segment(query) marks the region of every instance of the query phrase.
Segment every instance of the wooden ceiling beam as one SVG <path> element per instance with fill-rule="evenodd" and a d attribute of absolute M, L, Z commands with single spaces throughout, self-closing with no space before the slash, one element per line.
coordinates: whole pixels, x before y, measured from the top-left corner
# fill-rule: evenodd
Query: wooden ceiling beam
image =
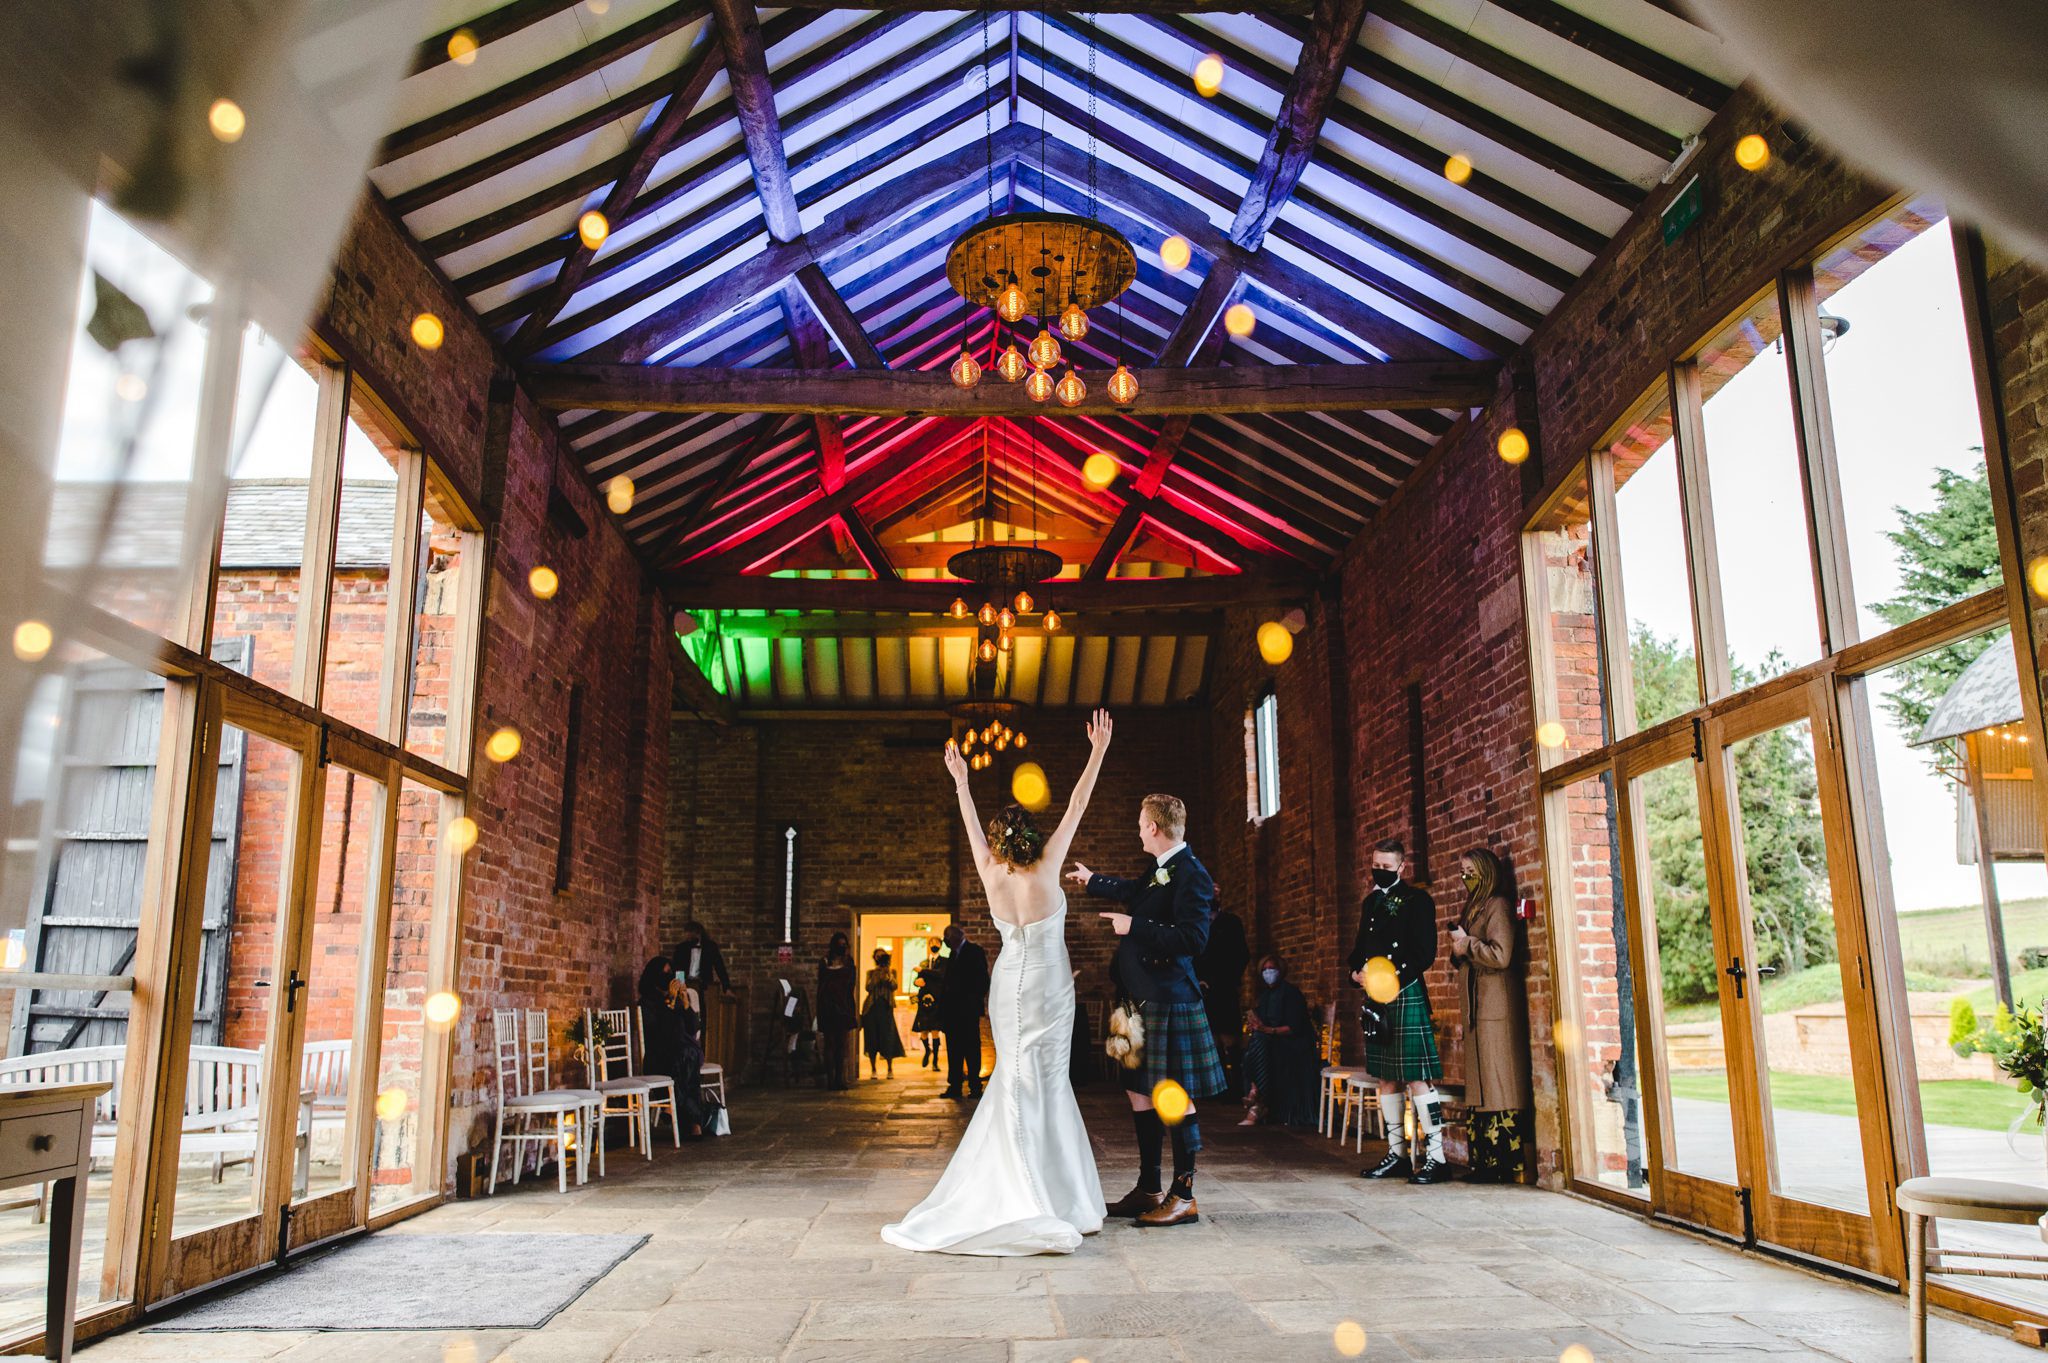
<path fill-rule="evenodd" d="M 1315 150 L 1329 105 L 1341 83 L 1347 55 L 1361 29 L 1366 11 L 1366 0 L 1315 0 L 1308 36 L 1300 48 L 1293 78 L 1229 232 L 1232 241 L 1246 250 L 1257 250 L 1294 190 Z"/>
<path fill-rule="evenodd" d="M 749 616 L 722 620 L 721 629 L 729 637 L 768 639 L 930 638 L 976 638 L 980 627 L 972 620 L 957 622 L 948 618 L 894 611 L 869 614 L 839 613 Z M 1035 620 L 1021 620 L 1010 632 L 1019 637 L 1087 637 L 1138 638 L 1206 636 L 1219 632 L 1225 618 L 1220 610 L 1201 609 L 1185 611 L 1124 611 L 1074 614 L 1054 633 Z M 1065 610 L 1059 583 L 1047 584 L 1046 599 Z M 1144 579 L 1170 581 L 1183 579 Z"/>
<path fill-rule="evenodd" d="M 887 583 L 864 579 L 804 579 L 704 573 L 685 570 L 661 575 L 658 586 L 678 607 L 687 609 L 828 610 L 843 612 L 924 612 L 942 614 L 959 591 L 959 582 L 943 579 Z M 1314 590 L 1313 580 L 1305 575 L 1244 574 L 1120 580 L 1096 583 L 1061 580 L 1056 588 L 1063 613 L 1218 609 L 1236 605 L 1282 605 L 1303 602 Z"/>
<path fill-rule="evenodd" d="M 841 352 L 857 369 L 880 370 L 890 367 L 855 315 L 818 264 L 814 261 L 800 267 L 793 278 L 810 307 Z M 811 361 L 799 354 L 800 360 L 811 368 Z"/>
<path fill-rule="evenodd" d="M 803 233 L 789 171 L 762 42 L 758 11 L 750 0 L 710 0 L 723 48 L 733 101 L 754 173 L 754 182 L 772 238 L 779 243 L 791 242 Z"/>
<path fill-rule="evenodd" d="M 971 390 L 958 389 L 943 370 L 854 371 L 837 369 L 706 369 L 634 365 L 534 364 L 523 371 L 531 393 L 542 406 L 558 409 L 675 412 L 773 412 L 969 417 L 1104 414 L 1171 417 L 1213 412 L 1345 411 L 1462 408 L 1484 405 L 1492 395 L 1496 368 L 1488 362 L 1450 362 L 1156 368 L 1136 371 L 1141 390 L 1132 405 L 1119 407 L 1097 386 L 1078 407 L 1054 409 L 1032 402 L 1019 385 L 984 383 Z"/>

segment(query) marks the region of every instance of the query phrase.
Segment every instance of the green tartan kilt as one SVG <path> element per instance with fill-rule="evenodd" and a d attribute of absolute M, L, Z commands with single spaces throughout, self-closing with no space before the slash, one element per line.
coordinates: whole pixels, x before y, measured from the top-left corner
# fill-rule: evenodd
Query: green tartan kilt
<path fill-rule="evenodd" d="M 1442 1077 L 1443 1070 L 1425 988 L 1420 980 L 1408 983 L 1387 1008 L 1388 1029 L 1365 1043 L 1364 1067 L 1373 1078 L 1392 1082 L 1435 1081 Z"/>
<path fill-rule="evenodd" d="M 1126 1090 L 1149 1094 L 1158 1083 L 1169 1078 L 1180 1084 L 1191 1098 L 1208 1098 L 1226 1090 L 1227 1081 L 1206 1012 L 1201 1003 L 1142 1002 L 1138 1006 L 1145 1031 L 1141 1065 L 1122 1072 Z"/>

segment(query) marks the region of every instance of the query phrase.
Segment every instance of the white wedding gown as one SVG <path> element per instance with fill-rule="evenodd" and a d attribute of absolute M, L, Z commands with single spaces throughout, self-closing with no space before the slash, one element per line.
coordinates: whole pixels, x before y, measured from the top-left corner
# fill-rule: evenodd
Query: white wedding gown
<path fill-rule="evenodd" d="M 1003 944 L 991 976 L 988 1007 L 997 1058 L 985 1092 L 947 1168 L 928 1197 L 900 1221 L 882 1228 L 883 1240 L 906 1249 L 990 1256 L 1071 1253 L 1103 1224 L 1104 1199 L 1089 1141 L 1070 1081 L 1070 1058 L 1076 999 L 1065 937 L 1066 903 L 1052 916 L 1024 927 L 997 921 Z"/>

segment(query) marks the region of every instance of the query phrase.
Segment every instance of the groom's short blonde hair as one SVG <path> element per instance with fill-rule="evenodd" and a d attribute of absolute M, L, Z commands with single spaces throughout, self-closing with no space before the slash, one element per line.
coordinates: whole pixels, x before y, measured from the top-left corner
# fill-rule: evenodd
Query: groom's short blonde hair
<path fill-rule="evenodd" d="M 1150 794 L 1141 801 L 1141 817 L 1148 819 L 1156 825 L 1163 834 L 1178 841 L 1184 837 L 1186 826 L 1186 807 L 1181 799 L 1169 795 Z"/>

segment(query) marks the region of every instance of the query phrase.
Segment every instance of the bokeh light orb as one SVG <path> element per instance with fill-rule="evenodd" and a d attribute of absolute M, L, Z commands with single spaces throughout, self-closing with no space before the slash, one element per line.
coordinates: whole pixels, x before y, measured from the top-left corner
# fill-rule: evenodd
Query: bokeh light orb
<path fill-rule="evenodd" d="M 1349 1358 L 1363 1354 L 1367 1345 L 1367 1337 L 1364 1328 L 1356 1322 L 1347 1320 L 1338 1324 L 1333 1333 L 1333 1345 L 1340 1355 Z"/>
<path fill-rule="evenodd" d="M 1270 665 L 1277 666 L 1286 662 L 1291 656 L 1294 645 L 1293 634 L 1280 621 L 1267 621 L 1260 625 L 1256 633 L 1256 642 L 1261 657 Z"/>
<path fill-rule="evenodd" d="M 1399 995 L 1401 988 L 1398 969 L 1388 957 L 1375 957 L 1368 960 L 1363 971 L 1365 992 L 1375 1003 L 1389 1004 Z"/>
<path fill-rule="evenodd" d="M 1771 152 L 1768 142 L 1759 134 L 1751 133 L 1739 139 L 1734 148 L 1734 159 L 1743 170 L 1754 172 L 1762 170 L 1771 160 Z"/>
<path fill-rule="evenodd" d="M 448 991 L 441 991 L 431 995 L 426 999 L 423 1012 L 427 1022 L 434 1027 L 444 1029 L 453 1025 L 461 1014 L 461 1001 L 455 993 Z"/>
<path fill-rule="evenodd" d="M 1171 1079 L 1162 1079 L 1153 1089 L 1151 1094 L 1153 1105 L 1163 1123 L 1170 1126 L 1175 1125 L 1186 1118 L 1191 1107 L 1191 1101 L 1185 1089 L 1177 1082 Z"/>
<path fill-rule="evenodd" d="M 424 312 L 415 316 L 411 324 L 410 333 L 415 344 L 424 350 L 433 351 L 440 347 L 445 337 L 445 328 L 439 317 L 430 312 Z"/>
<path fill-rule="evenodd" d="M 1567 737 L 1565 726 L 1559 721 L 1552 720 L 1544 722 L 1537 727 L 1536 738 L 1539 745 L 1546 749 L 1556 749 L 1563 746 Z"/>
<path fill-rule="evenodd" d="M 1120 467 L 1114 457 L 1099 451 L 1088 456 L 1083 463 L 1082 471 L 1083 479 L 1090 488 L 1100 490 L 1108 488 L 1115 480 Z"/>
<path fill-rule="evenodd" d="M 1012 774 L 1011 792 L 1014 799 L 1026 809 L 1035 813 L 1044 810 L 1049 804 L 1049 783 L 1045 773 L 1038 763 L 1028 761 L 1019 765 Z"/>
<path fill-rule="evenodd" d="M 1526 461 L 1531 452 L 1531 443 L 1526 433 L 1517 426 L 1509 426 L 1497 439 L 1497 453 L 1502 460 L 1511 465 L 1518 465 Z"/>

